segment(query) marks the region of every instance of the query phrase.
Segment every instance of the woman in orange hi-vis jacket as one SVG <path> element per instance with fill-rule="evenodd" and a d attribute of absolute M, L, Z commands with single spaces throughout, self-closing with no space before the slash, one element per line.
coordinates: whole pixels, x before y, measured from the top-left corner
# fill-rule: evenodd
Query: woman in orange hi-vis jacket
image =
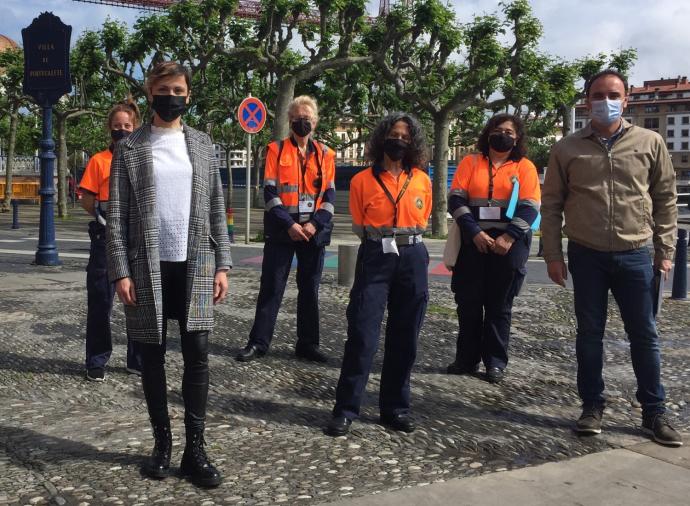
<path fill-rule="evenodd" d="M 290 136 L 268 145 L 264 175 L 264 196 L 265 200 L 264 227 L 265 240 L 260 289 L 256 305 L 255 318 L 246 346 L 237 354 L 236 359 L 241 362 L 248 362 L 264 356 L 268 352 L 293 258 L 297 256 L 297 340 L 294 351 L 297 357 L 316 362 L 327 362 L 328 358 L 319 348 L 320 340 L 318 293 L 324 263 L 325 247 L 330 241 L 335 200 L 335 152 L 313 138 L 313 133 L 318 123 L 318 105 L 310 96 L 298 96 L 289 106 Z"/>
<path fill-rule="evenodd" d="M 462 231 L 462 245 L 452 274 L 451 287 L 455 295 L 459 320 L 456 359 L 446 370 L 451 374 L 473 374 L 478 371 L 480 359 L 485 364 L 487 381 L 497 383 L 502 380 L 508 360 L 508 346 L 513 300 L 521 288 L 532 237 L 531 228 L 539 214 L 540 190 L 538 175 L 535 166 L 526 157 L 526 140 L 523 123 L 518 117 L 507 114 L 493 116 L 486 124 L 477 142 L 479 153 L 466 156 L 459 164 L 453 180 L 447 208 Z M 516 207 L 511 217 L 506 216 L 515 184 L 519 184 L 519 193 Z"/>
<path fill-rule="evenodd" d="M 139 110 L 134 102 L 128 101 L 114 105 L 108 113 L 107 126 L 111 140 L 109 148 L 93 155 L 86 167 L 79 186 L 82 191 L 81 205 L 95 219 L 89 223 L 89 234 L 91 241 L 90 254 L 87 266 L 87 303 L 86 354 L 86 378 L 92 381 L 103 381 L 105 377 L 105 368 L 112 352 L 112 344 L 110 322 L 115 290 L 114 285 L 108 278 L 106 259 L 106 224 L 109 196 L 109 186 L 111 162 L 115 143 L 129 135 L 139 125 Z M 136 344 L 128 339 L 126 370 L 134 374 L 141 374 L 141 358 Z"/>
<path fill-rule="evenodd" d="M 425 313 L 428 297 L 427 272 L 429 257 L 422 238 L 431 212 L 431 183 L 425 171 L 427 152 L 424 134 L 417 120 L 409 114 L 394 113 L 380 121 L 367 145 L 367 156 L 373 165 L 352 177 L 350 192 L 350 206 L 353 230 L 361 240 L 354 283 L 347 310 L 348 334 L 332 418 L 325 432 L 333 437 L 348 433 L 352 420 L 357 418 L 374 355 L 377 350 L 381 324 L 387 306 L 388 312 L 379 405 L 381 423 L 399 431 L 412 432 L 415 427 L 410 415 L 410 373 L 416 357 L 417 339 Z"/>

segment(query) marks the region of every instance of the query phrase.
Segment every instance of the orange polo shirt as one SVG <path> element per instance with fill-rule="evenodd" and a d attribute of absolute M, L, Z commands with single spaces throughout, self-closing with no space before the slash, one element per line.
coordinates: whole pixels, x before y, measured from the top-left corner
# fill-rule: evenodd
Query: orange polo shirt
<path fill-rule="evenodd" d="M 396 206 L 388 197 L 374 176 L 374 168 L 366 168 L 352 178 L 350 188 L 350 211 L 352 216 L 353 230 L 360 238 L 371 238 L 376 239 L 393 232 L 394 222 L 397 234 L 420 234 L 426 230 L 432 206 L 432 196 L 431 181 L 425 172 L 417 168 L 412 168 L 409 173 L 410 178 L 408 186 Z M 388 171 L 379 169 L 378 173 L 381 180 L 393 198 L 397 199 L 408 177 L 408 173 L 402 172 L 397 179 Z"/>
<path fill-rule="evenodd" d="M 79 187 L 95 195 L 97 200 L 104 202 L 109 200 L 109 186 L 110 170 L 112 158 L 112 153 L 108 149 L 95 154 L 91 157 L 80 182 Z"/>

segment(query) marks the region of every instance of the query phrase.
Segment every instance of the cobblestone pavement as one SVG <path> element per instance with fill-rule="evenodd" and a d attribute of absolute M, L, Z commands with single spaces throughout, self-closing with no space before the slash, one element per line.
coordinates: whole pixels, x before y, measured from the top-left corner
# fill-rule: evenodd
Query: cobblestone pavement
<path fill-rule="evenodd" d="M 345 335 L 344 316 L 348 292 L 327 274 L 321 289 L 323 347 L 333 358 L 328 365 L 315 365 L 293 359 L 296 295 L 292 278 L 280 313 L 272 352 L 261 361 L 240 365 L 231 357 L 244 344 L 252 323 L 259 273 L 243 268 L 233 270 L 229 302 L 219 308 L 211 352 L 211 380 L 208 421 L 209 452 L 226 477 L 222 486 L 212 491 L 199 490 L 177 476 L 158 482 L 142 478 L 139 467 L 151 448 L 151 434 L 138 378 L 127 374 L 124 368 L 125 345 L 122 310 L 117 305 L 113 323 L 116 345 L 106 381 L 100 385 L 84 381 L 83 342 L 86 302 L 84 265 L 69 261 L 61 268 L 31 267 L 3 257 L 0 261 L 0 504 L 275 504 L 318 504 L 349 496 L 366 496 L 380 492 L 555 461 L 645 441 L 638 430 L 640 410 L 634 399 L 634 382 L 627 343 L 617 312 L 613 308 L 606 340 L 606 379 L 610 403 L 605 416 L 605 430 L 600 437 L 578 438 L 570 428 L 580 409 L 574 382 L 574 323 L 571 292 L 554 286 L 527 286 L 516 302 L 509 369 L 505 383 L 494 387 L 479 377 L 447 376 L 442 372 L 453 357 L 457 324 L 448 284 L 434 283 L 412 380 L 413 408 L 421 428 L 409 436 L 391 432 L 376 423 L 381 354 L 377 356 L 363 411 L 350 436 L 332 439 L 321 432 L 330 415 Z M 663 352 L 663 376 L 675 425 L 686 434 L 690 429 L 690 349 L 688 304 L 666 300 L 660 318 Z M 167 361 L 176 466 L 181 456 L 184 434 L 180 385 L 182 364 L 177 330 L 173 325 Z"/>

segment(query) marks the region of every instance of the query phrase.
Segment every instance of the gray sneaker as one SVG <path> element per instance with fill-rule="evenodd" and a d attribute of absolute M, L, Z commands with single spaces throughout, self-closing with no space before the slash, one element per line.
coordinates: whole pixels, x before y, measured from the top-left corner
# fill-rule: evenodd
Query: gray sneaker
<path fill-rule="evenodd" d="M 581 416 L 576 422 L 575 431 L 580 434 L 597 434 L 601 433 L 602 417 L 604 408 L 602 406 L 592 405 L 584 405 Z"/>
<path fill-rule="evenodd" d="M 643 432 L 651 436 L 656 442 L 667 446 L 678 447 L 683 445 L 682 439 L 680 435 L 670 424 L 667 418 L 664 414 L 655 414 L 647 416 L 643 416 L 642 427 Z"/>

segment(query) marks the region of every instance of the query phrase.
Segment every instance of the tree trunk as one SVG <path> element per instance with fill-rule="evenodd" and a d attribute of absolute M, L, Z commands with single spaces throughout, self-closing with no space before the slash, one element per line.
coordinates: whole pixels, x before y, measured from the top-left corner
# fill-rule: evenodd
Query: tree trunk
<path fill-rule="evenodd" d="M 279 79 L 278 93 L 275 106 L 275 118 L 272 133 L 272 140 L 279 140 L 287 137 L 289 132 L 288 117 L 288 109 L 290 104 L 294 98 L 294 94 L 296 85 L 296 78 L 291 75 L 283 75 Z"/>
<path fill-rule="evenodd" d="M 434 167 L 432 186 L 433 197 L 432 220 L 432 235 L 439 237 L 443 237 L 447 235 L 447 187 L 449 136 L 450 130 L 450 118 L 446 115 L 435 115 L 433 119 L 434 127 L 434 157 L 433 161 Z"/>
<path fill-rule="evenodd" d="M 57 174 L 58 172 L 57 190 L 58 200 L 57 198 L 58 212 L 59 218 L 66 218 L 68 213 L 67 198 L 67 164 L 68 166 L 66 131 L 67 118 L 66 115 L 55 112 L 57 127 L 58 143 Z"/>
<path fill-rule="evenodd" d="M 4 200 L 2 204 L 2 212 L 7 212 L 10 208 L 10 204 L 13 194 L 13 179 L 14 161 L 17 129 L 19 118 L 17 104 L 12 104 L 10 112 L 10 132 L 9 143 L 7 152 L 6 173 L 5 182 L 6 180 Z"/>
<path fill-rule="evenodd" d="M 563 105 L 560 107 L 563 120 L 562 127 L 562 133 L 564 137 L 571 133 L 571 128 L 573 119 L 572 116 L 572 108 L 565 105 Z"/>

